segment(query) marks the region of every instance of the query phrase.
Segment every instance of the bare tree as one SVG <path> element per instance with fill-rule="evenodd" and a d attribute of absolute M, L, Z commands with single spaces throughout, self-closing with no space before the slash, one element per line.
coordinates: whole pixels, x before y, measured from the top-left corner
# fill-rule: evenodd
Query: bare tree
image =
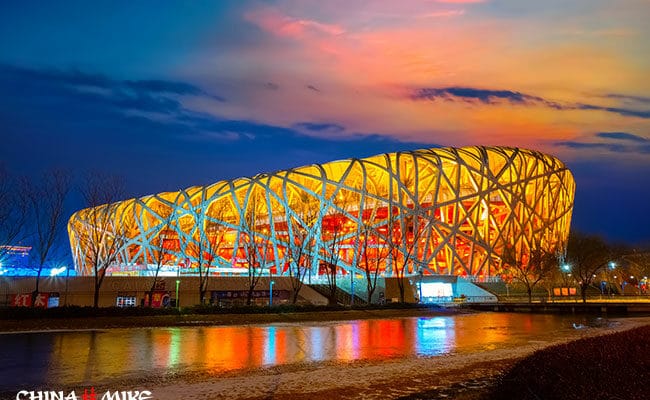
<path fill-rule="evenodd" d="M 100 290 L 108 268 L 119 259 L 119 253 L 124 247 L 127 237 L 126 227 L 122 220 L 124 216 L 124 202 L 116 202 L 125 196 L 123 180 L 119 177 L 97 172 L 87 174 L 80 190 L 84 200 L 88 208 L 80 212 L 84 214 L 82 222 L 76 221 L 82 255 L 82 262 L 92 270 L 94 281 L 94 290 L 93 307 L 98 308 Z"/>
<path fill-rule="evenodd" d="M 615 258 L 610 248 L 600 237 L 585 235 L 581 233 L 571 232 L 569 236 L 567 251 L 567 259 L 571 269 L 572 275 L 580 287 L 581 295 L 583 302 L 586 302 L 587 290 L 592 284 L 596 276 L 602 269 L 606 268 L 609 262 Z"/>
<path fill-rule="evenodd" d="M 528 297 L 528 302 L 532 304 L 532 292 L 535 286 L 551 276 L 553 270 L 557 269 L 557 259 L 555 253 L 547 251 L 541 248 L 532 249 L 529 254 L 524 254 L 517 252 L 514 246 L 506 245 L 504 249 L 502 257 L 503 263 L 507 266 L 512 279 L 520 282 L 525 286 Z"/>
<path fill-rule="evenodd" d="M 332 205 L 327 211 L 327 224 L 323 220 L 322 235 L 322 240 L 327 246 L 321 249 L 323 262 L 326 270 L 328 293 L 328 302 L 331 306 L 337 304 L 337 300 L 336 296 L 338 289 L 338 285 L 337 281 L 341 249 L 345 238 L 346 224 L 349 220 L 345 214 L 350 203 L 350 194 L 342 191 L 332 195 Z"/>
<path fill-rule="evenodd" d="M 249 197 L 244 215 L 244 219 L 240 233 L 240 243 L 243 243 L 245 257 L 247 262 L 248 274 L 247 272 L 248 286 L 246 305 L 251 305 L 254 291 L 260 279 L 267 260 L 269 249 L 269 232 L 264 232 L 266 228 L 262 225 L 263 218 L 268 218 L 269 210 L 265 214 L 264 200 L 263 195 L 259 193 L 252 187 Z"/>
<path fill-rule="evenodd" d="M 16 187 L 15 182 L 9 175 L 2 165 L 0 165 L 0 265 L 5 264 L 7 254 L 13 244 L 14 246 L 22 237 L 26 217 L 27 205 L 26 199 L 22 197 Z"/>
<path fill-rule="evenodd" d="M 42 179 L 35 184 L 26 178 L 21 179 L 21 191 L 29 206 L 29 215 L 34 226 L 34 231 L 31 242 L 33 251 L 35 252 L 36 268 L 37 273 L 34 291 L 32 295 L 32 305 L 39 292 L 39 283 L 44 266 L 50 261 L 51 254 L 58 241 L 63 228 L 63 219 L 65 207 L 65 201 L 70 189 L 71 181 L 69 173 L 59 170 L 53 170 L 43 174 Z"/>
<path fill-rule="evenodd" d="M 316 234 L 314 230 L 319 217 L 319 211 L 320 207 L 312 201 L 308 195 L 304 193 L 299 193 L 297 204 L 292 208 L 297 214 L 288 217 L 287 223 L 288 233 L 288 241 L 286 250 L 288 263 L 288 273 L 290 277 L 293 304 L 297 303 L 298 295 L 303 285 L 305 276 L 311 268 L 314 257 L 314 252 L 316 245 Z"/>
<path fill-rule="evenodd" d="M 160 204 L 155 211 L 156 211 L 161 219 L 160 229 L 153 233 L 156 237 L 149 240 L 152 244 L 151 251 L 152 251 L 151 256 L 155 266 L 154 277 L 148 293 L 148 300 L 147 305 L 151 307 L 154 292 L 159 284 L 158 276 L 160 270 L 164 264 L 167 257 L 173 250 L 169 243 L 171 235 L 175 237 L 172 227 L 175 221 L 175 214 L 171 206 Z"/>
<path fill-rule="evenodd" d="M 357 238 L 358 248 L 358 258 L 357 260 L 358 268 L 363 271 L 366 279 L 367 299 L 368 304 L 372 303 L 372 298 L 377 286 L 377 282 L 380 272 L 381 265 L 385 265 L 387 259 L 390 254 L 390 248 L 386 243 L 386 235 L 381 235 L 379 230 L 374 223 L 379 206 L 382 203 L 377 202 L 375 207 L 372 208 L 368 218 L 361 217 L 363 224 Z M 387 229 L 385 227 L 380 229 Z"/>
<path fill-rule="evenodd" d="M 216 267 L 216 262 L 220 257 L 219 252 L 225 240 L 228 229 L 224 223 L 228 209 L 226 203 L 222 201 L 218 201 L 212 203 L 208 208 L 205 218 L 204 228 L 205 232 L 204 239 L 205 241 L 202 246 L 206 255 L 205 258 L 206 263 L 203 269 L 199 267 L 200 287 L 201 302 L 205 302 L 205 295 L 207 291 L 211 271 L 211 267 Z"/>
<path fill-rule="evenodd" d="M 387 230 L 385 242 L 388 248 L 392 265 L 393 273 L 396 277 L 400 296 L 400 302 L 405 302 L 405 275 L 409 270 L 409 265 L 415 266 L 418 262 L 418 243 L 425 235 L 430 223 L 427 218 L 422 218 L 414 212 L 414 216 L 404 216 L 393 211 L 394 207 L 389 202 L 387 222 L 386 225 Z"/>
<path fill-rule="evenodd" d="M 205 304 L 206 301 L 205 296 L 207 292 L 209 280 L 211 272 L 211 268 L 219 256 L 218 252 L 225 238 L 226 228 L 223 223 L 226 208 L 224 202 L 214 202 L 207 206 L 204 205 L 205 202 L 206 188 L 201 191 L 201 199 L 199 203 L 192 208 L 193 223 L 190 234 L 180 236 L 180 245 L 183 252 L 196 262 L 199 278 L 199 295 L 201 304 Z M 183 218 L 182 214 L 179 218 Z"/>

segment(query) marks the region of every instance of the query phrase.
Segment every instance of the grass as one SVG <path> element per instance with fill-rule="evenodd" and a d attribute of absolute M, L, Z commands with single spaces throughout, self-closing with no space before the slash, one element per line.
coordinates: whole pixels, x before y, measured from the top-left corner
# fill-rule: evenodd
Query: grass
<path fill-rule="evenodd" d="M 516 363 L 497 383 L 484 398 L 489 399 L 519 399 L 523 400 L 554 399 L 572 400 L 585 399 L 634 399 L 649 398 L 650 370 L 650 325 L 623 332 L 583 339 L 543 349 Z"/>
<path fill-rule="evenodd" d="M 435 305 L 424 306 L 412 303 L 391 303 L 384 305 L 367 305 L 351 307 L 337 305 L 331 306 L 307 305 L 293 305 L 289 304 L 270 307 L 266 306 L 241 306 L 224 308 L 208 305 L 199 305 L 178 309 L 170 307 L 166 308 L 134 307 L 105 307 L 95 308 L 87 306 L 69 306 L 50 308 L 49 309 L 28 307 L 0 307 L 0 320 L 19 320 L 49 318 L 73 318 L 106 317 L 152 316 L 171 315 L 257 314 L 314 312 L 331 311 L 413 309 L 438 309 L 442 307 Z"/>
<path fill-rule="evenodd" d="M 382 306 L 361 306 L 352 308 L 339 306 L 285 305 L 271 307 L 253 306 L 245 307 L 221 308 L 209 306 L 199 306 L 177 309 L 172 308 L 156 309 L 143 307 L 125 308 L 99 308 L 70 306 L 50 309 L 28 308 L 0 308 L 0 332 L 71 329 L 93 329 L 116 328 L 224 325 L 287 322 L 324 321 L 431 315 L 443 315 L 460 312 L 459 310 L 450 310 L 435 306 L 424 307 L 412 304 L 391 304 Z"/>

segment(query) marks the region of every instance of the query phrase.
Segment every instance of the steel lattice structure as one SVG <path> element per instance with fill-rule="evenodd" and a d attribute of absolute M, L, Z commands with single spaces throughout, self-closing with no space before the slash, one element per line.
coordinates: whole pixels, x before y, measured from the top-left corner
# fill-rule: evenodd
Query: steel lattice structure
<path fill-rule="evenodd" d="M 191 273 L 198 263 L 207 261 L 215 275 L 247 272 L 250 252 L 255 251 L 260 268 L 276 274 L 286 274 L 291 265 L 306 262 L 292 258 L 291 246 L 303 245 L 311 272 L 318 275 L 324 263 L 334 260 L 340 273 L 360 272 L 361 256 L 360 239 L 369 234 L 374 255 L 390 245 L 392 250 L 380 266 L 382 274 L 390 276 L 400 264 L 408 276 L 422 269 L 425 274 L 491 275 L 498 273 L 503 246 L 513 246 L 519 254 L 528 254 L 532 248 L 541 248 L 551 251 L 562 250 L 568 235 L 573 204 L 574 181 L 570 172 L 559 159 L 535 151 L 503 147 L 466 147 L 462 148 L 437 148 L 384 154 L 362 159 L 351 159 L 297 168 L 154 195 L 78 211 L 70 219 L 68 228 L 75 265 L 80 274 L 93 274 L 84 245 L 98 212 L 110 213 L 102 240 L 112 241 L 119 236 L 124 238 L 114 270 L 146 271 L 164 251 L 164 263 Z M 209 255 L 205 243 L 216 246 Z"/>

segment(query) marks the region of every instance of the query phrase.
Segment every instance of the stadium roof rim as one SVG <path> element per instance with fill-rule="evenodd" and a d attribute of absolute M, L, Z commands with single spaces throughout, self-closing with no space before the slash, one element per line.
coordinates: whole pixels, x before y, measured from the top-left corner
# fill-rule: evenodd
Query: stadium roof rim
<path fill-rule="evenodd" d="M 358 158 L 354 157 L 329 161 L 322 163 L 316 163 L 281 169 L 271 172 L 264 172 L 249 176 L 242 176 L 229 179 L 221 179 L 215 182 L 202 185 L 196 185 L 188 186 L 178 190 L 167 191 L 135 197 L 126 198 L 115 202 L 116 203 L 137 199 L 145 199 L 154 196 L 174 193 L 216 185 L 222 183 L 243 180 L 253 181 L 272 176 L 279 173 L 286 172 L 292 172 L 303 168 L 314 167 L 319 168 L 329 164 L 348 162 L 369 161 L 383 156 L 418 155 L 428 155 L 432 153 L 445 152 L 451 153 L 458 152 L 463 152 L 469 155 L 471 150 L 498 151 L 517 151 L 543 160 L 549 158 L 558 164 L 555 169 L 558 170 L 565 170 L 570 173 L 564 162 L 554 156 L 535 150 L 512 146 L 489 146 L 478 145 L 474 146 L 467 146 L 455 147 L 451 146 L 443 147 L 436 147 L 397 151 L 398 152 L 387 152 L 365 157 Z"/>

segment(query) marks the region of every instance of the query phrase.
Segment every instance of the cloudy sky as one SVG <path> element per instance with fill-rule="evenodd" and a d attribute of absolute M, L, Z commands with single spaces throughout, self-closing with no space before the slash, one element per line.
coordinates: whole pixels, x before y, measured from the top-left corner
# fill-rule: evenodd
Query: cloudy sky
<path fill-rule="evenodd" d="M 559 157 L 573 170 L 577 183 L 574 227 L 621 241 L 650 243 L 650 23 L 650 1 L 644 0 L 482 0 L 415 0 L 135 1 L 94 1 L 55 2 L 5 1 L 0 6 L 0 160 L 12 173 L 34 175 L 53 166 L 73 169 L 77 174 L 98 169 L 126 176 L 130 195 L 136 196 L 317 162 L 432 146 L 505 145 L 537 149 Z"/>

